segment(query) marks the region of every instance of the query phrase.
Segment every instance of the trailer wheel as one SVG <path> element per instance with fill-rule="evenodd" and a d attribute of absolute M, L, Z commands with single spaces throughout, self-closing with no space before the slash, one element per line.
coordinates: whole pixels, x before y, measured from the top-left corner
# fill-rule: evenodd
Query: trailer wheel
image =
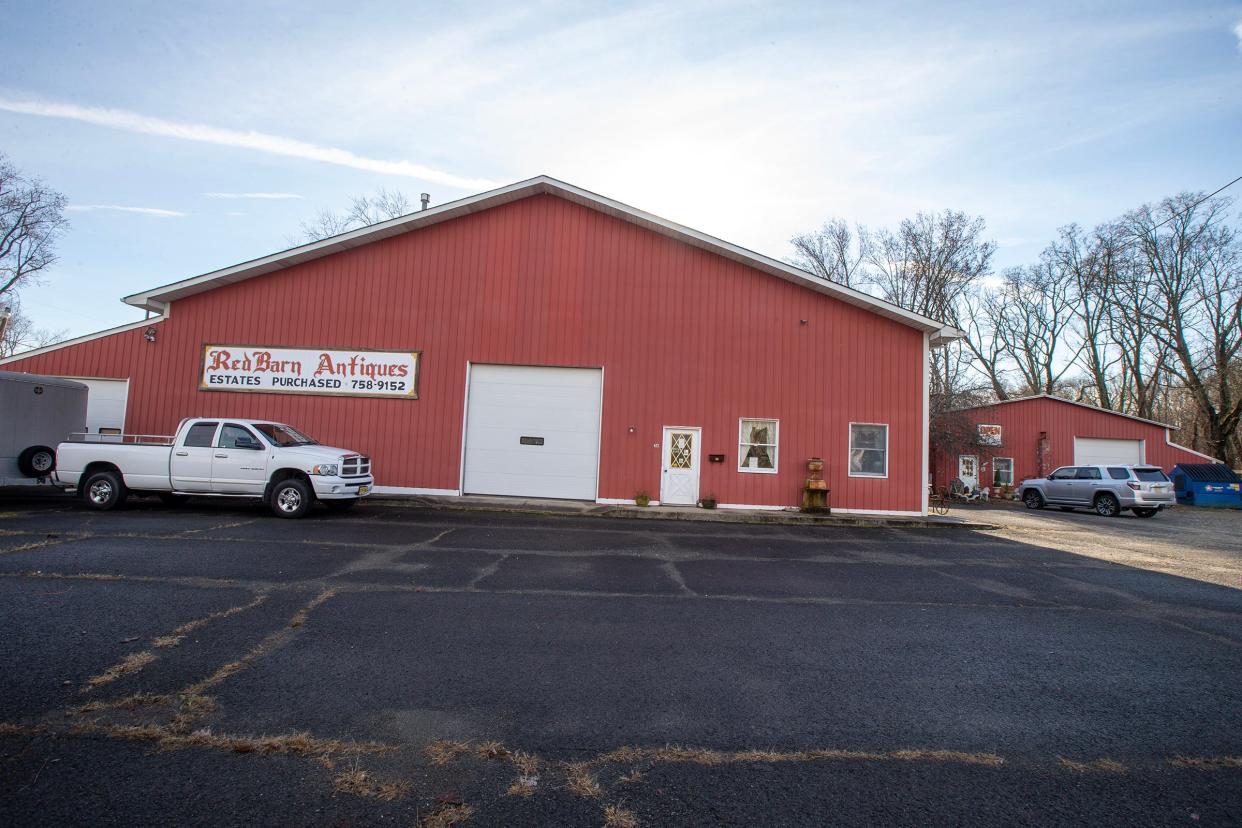
<path fill-rule="evenodd" d="M 19 469 L 25 476 L 35 478 L 47 476 L 55 469 L 55 451 L 47 446 L 33 446 L 27 448 L 19 455 L 18 462 Z"/>
<path fill-rule="evenodd" d="M 90 475 L 82 489 L 83 498 L 89 507 L 99 510 L 112 510 L 123 504 L 128 494 L 127 490 L 120 476 L 115 471 L 101 471 Z"/>
<path fill-rule="evenodd" d="M 269 506 L 278 517 L 287 518 L 299 518 L 305 516 L 313 506 L 314 496 L 310 486 L 303 480 L 296 478 L 287 478 L 271 486 L 269 497 Z"/>

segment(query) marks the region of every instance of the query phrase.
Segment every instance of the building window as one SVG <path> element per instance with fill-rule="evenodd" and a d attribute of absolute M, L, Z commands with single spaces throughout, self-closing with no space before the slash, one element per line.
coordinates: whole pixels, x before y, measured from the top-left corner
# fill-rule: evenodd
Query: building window
<path fill-rule="evenodd" d="M 770 419 L 755 419 L 741 418 L 739 429 L 739 471 L 774 474 L 777 470 L 777 450 L 779 421 Z"/>
<path fill-rule="evenodd" d="M 1007 458 L 997 457 L 993 459 L 993 485 L 997 487 L 1011 487 L 1013 484 L 1013 462 L 1012 458 Z"/>
<path fill-rule="evenodd" d="M 850 431 L 849 448 L 849 476 L 876 477 L 887 477 L 887 446 L 888 426 L 884 424 L 851 423 L 849 427 Z"/>

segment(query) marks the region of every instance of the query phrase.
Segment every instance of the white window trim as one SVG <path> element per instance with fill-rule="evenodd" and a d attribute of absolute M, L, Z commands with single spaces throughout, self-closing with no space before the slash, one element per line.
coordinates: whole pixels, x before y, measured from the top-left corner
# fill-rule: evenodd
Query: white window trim
<path fill-rule="evenodd" d="M 993 473 L 993 485 L 1007 485 L 1011 487 L 1014 486 L 1014 459 L 1011 457 L 998 457 L 992 457 Z M 999 484 L 995 483 L 996 469 L 995 463 L 999 460 L 1009 461 L 1010 466 L 1009 471 L 1010 481 L 1006 484 Z"/>
<path fill-rule="evenodd" d="M 776 418 L 764 417 L 739 417 L 737 444 L 738 448 L 737 465 L 738 472 L 753 474 L 778 474 L 779 462 L 781 453 L 779 443 L 779 428 L 780 420 Z M 743 467 L 743 455 L 741 448 L 744 442 L 742 438 L 743 434 L 743 425 L 745 421 L 760 422 L 773 422 L 776 431 L 771 444 L 774 451 L 774 460 L 772 469 L 754 468 Z"/>
<path fill-rule="evenodd" d="M 889 435 L 890 427 L 888 423 L 861 422 L 849 422 L 847 433 L 847 460 L 846 464 L 848 477 L 879 479 L 884 479 L 888 478 L 889 466 L 888 460 L 889 454 Z M 852 428 L 856 426 L 872 426 L 883 427 L 885 436 L 884 449 L 885 470 L 883 474 L 864 473 L 862 472 L 854 473 L 851 468 L 849 452 L 853 451 L 852 444 Z"/>

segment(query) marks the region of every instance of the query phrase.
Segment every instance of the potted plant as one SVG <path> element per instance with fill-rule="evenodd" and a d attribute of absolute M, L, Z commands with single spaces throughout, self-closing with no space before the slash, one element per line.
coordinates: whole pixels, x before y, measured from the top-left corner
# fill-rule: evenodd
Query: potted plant
<path fill-rule="evenodd" d="M 640 491 L 636 493 L 634 500 L 637 506 L 646 507 L 650 505 L 650 495 L 645 491 Z"/>
<path fill-rule="evenodd" d="M 709 494 L 700 500 L 699 504 L 701 508 L 708 509 L 715 509 L 717 506 L 717 500 L 714 494 Z"/>

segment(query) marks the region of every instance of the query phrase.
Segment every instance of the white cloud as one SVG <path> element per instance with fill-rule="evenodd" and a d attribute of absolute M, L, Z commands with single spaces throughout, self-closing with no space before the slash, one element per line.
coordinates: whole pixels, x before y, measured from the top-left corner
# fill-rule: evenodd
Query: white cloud
<path fill-rule="evenodd" d="M 125 206 L 121 205 L 91 204 L 89 205 L 70 205 L 66 208 L 73 211 L 112 211 L 134 213 L 162 217 L 183 217 L 187 215 L 183 212 L 158 208 Z"/>
<path fill-rule="evenodd" d="M 1242 21 L 1240 21 L 1234 26 L 1233 31 L 1238 40 L 1238 48 L 1241 53 L 1242 51 Z"/>
<path fill-rule="evenodd" d="M 298 199 L 304 198 L 302 195 L 290 193 L 278 192 L 242 192 L 238 193 L 222 192 L 209 192 L 203 194 L 205 197 L 213 199 L 238 199 L 271 200 Z"/>
<path fill-rule="evenodd" d="M 0 110 L 23 114 L 65 119 L 134 132 L 255 150 L 271 154 L 305 159 L 390 175 L 410 177 L 469 191 L 491 189 L 496 183 L 485 179 L 463 177 L 404 160 L 392 161 L 368 158 L 343 149 L 321 146 L 290 138 L 252 131 L 241 131 L 189 123 L 171 121 L 125 110 L 34 100 L 17 101 L 0 99 Z"/>

